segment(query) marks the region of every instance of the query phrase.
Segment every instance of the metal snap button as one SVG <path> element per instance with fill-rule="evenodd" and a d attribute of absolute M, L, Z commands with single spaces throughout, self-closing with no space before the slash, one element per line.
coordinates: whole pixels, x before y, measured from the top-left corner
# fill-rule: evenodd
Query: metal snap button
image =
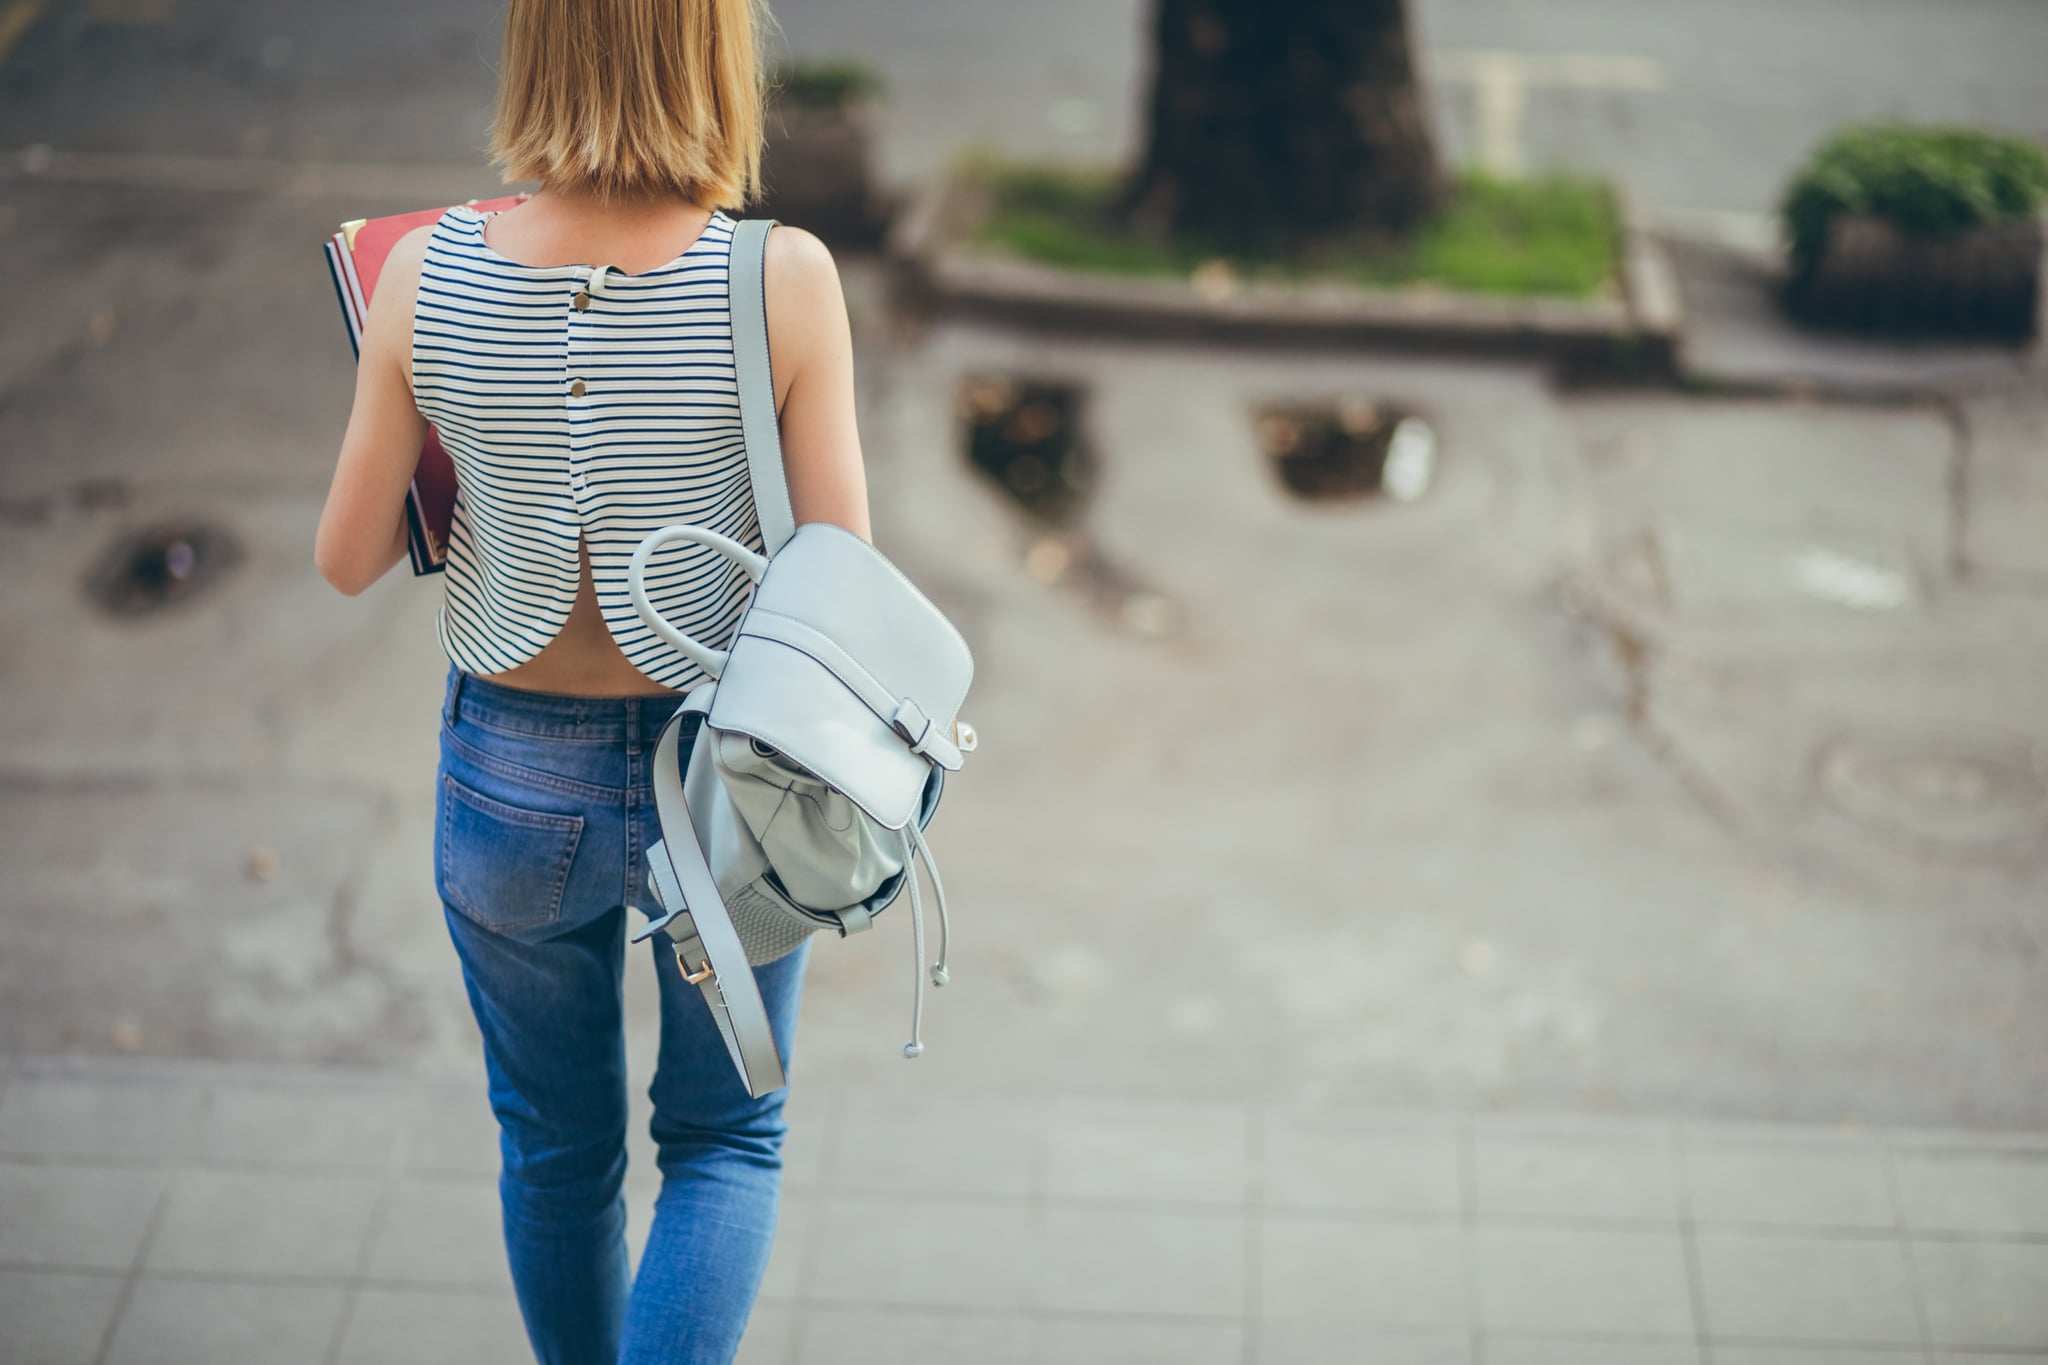
<path fill-rule="evenodd" d="M 580 379 L 576 379 L 571 383 L 569 391 L 571 396 L 580 398 L 584 396 L 586 392 L 586 385 L 584 381 Z"/>
<path fill-rule="evenodd" d="M 590 306 L 590 298 L 587 292 L 579 291 L 572 300 L 573 307 L 578 311 L 587 311 Z"/>

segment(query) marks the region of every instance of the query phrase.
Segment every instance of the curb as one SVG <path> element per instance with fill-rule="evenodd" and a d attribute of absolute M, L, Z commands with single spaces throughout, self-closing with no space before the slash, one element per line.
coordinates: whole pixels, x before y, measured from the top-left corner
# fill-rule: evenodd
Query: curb
<path fill-rule="evenodd" d="M 1780 252 L 1739 235 L 1714 231 L 1695 217 L 1663 213 L 1653 229 L 1663 257 L 1696 293 L 1679 375 L 1683 388 L 1702 394 L 1882 405 L 1959 401 L 2038 386 L 2048 374 L 2048 289 L 2042 292 L 2040 338 L 2027 345 L 1980 338 L 1902 337 L 1806 326 L 1784 314 L 1779 299 L 1787 271 Z M 1717 297 L 1746 295 L 1749 303 L 1717 301 Z"/>
<path fill-rule="evenodd" d="M 1327 283 L 1295 286 L 1252 283 L 1206 293 L 1185 279 L 1118 276 L 1048 266 L 975 250 L 960 241 L 976 209 L 956 178 L 946 175 L 914 195 L 886 246 L 905 295 L 935 313 L 991 319 L 1031 327 L 1132 337 L 1325 347 L 1391 347 L 1455 354 L 1547 359 L 1571 376 L 1668 380 L 1677 377 L 1686 316 L 1674 268 L 1629 195 L 1621 195 L 1620 296 L 1588 300 L 1478 295 L 1438 289 L 1383 289 Z"/>

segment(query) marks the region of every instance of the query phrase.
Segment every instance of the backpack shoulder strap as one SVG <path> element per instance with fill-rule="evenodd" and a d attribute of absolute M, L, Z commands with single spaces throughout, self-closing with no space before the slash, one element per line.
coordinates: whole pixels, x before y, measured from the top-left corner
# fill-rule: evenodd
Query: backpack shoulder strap
<path fill-rule="evenodd" d="M 729 308 L 743 430 L 756 509 L 766 553 L 772 556 L 796 531 L 783 465 L 765 314 L 765 244 L 775 219 L 747 219 L 736 223 L 729 250 Z"/>
<path fill-rule="evenodd" d="M 633 934 L 634 943 L 658 937 L 672 950 L 686 982 L 698 986 L 749 1096 L 757 1099 L 786 1086 L 786 1075 L 769 1017 L 744 947 L 716 885 L 688 806 L 681 766 L 679 734 L 687 711 L 706 709 L 709 698 L 696 702 L 708 689 L 698 689 L 664 726 L 655 750 L 651 776 L 663 838 L 647 849 L 651 888 L 666 913 Z"/>

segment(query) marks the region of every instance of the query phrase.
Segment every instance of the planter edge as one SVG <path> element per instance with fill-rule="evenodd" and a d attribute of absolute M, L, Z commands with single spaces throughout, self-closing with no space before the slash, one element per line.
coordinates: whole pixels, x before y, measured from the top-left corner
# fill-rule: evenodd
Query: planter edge
<path fill-rule="evenodd" d="M 1446 352 L 1547 358 L 1575 375 L 1608 374 L 1664 378 L 1676 373 L 1685 325 L 1684 306 L 1672 265 L 1628 194 L 1617 194 L 1622 236 L 1617 262 L 1619 297 L 1586 300 L 1321 284 L 1306 286 L 1242 285 L 1223 295 L 1205 295 L 1184 279 L 1109 275 L 1041 265 L 973 250 L 960 242 L 973 208 L 959 179 L 948 174 L 919 190 L 894 226 L 887 247 L 903 288 L 933 312 L 991 318 L 1036 327 L 1172 339 L 1194 338 L 1325 347 L 1393 345 Z"/>

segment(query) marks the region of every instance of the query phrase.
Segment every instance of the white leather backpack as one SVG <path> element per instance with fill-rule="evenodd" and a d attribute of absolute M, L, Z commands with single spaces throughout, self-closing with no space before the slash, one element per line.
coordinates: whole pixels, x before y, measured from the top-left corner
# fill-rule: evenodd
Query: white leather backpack
<path fill-rule="evenodd" d="M 972 657 L 956 629 L 891 563 L 862 538 L 828 523 L 795 527 L 784 476 L 767 341 L 762 270 L 770 219 L 739 222 L 731 244 L 729 295 L 742 424 L 765 556 L 707 529 L 675 525 L 649 534 L 632 556 L 627 579 L 635 607 L 649 628 L 699 664 L 712 681 L 693 689 L 659 736 L 651 775 L 663 838 L 649 849 L 650 887 L 664 913 L 633 937 L 669 942 L 686 980 L 700 988 L 749 1094 L 759 1097 L 785 1085 L 785 1073 L 750 966 L 791 953 L 819 930 L 859 933 L 907 888 L 911 897 L 916 976 L 908 1057 L 919 1056 L 926 955 L 923 906 L 914 863 L 923 858 L 939 913 L 939 951 L 929 979 L 944 986 L 948 929 L 943 889 L 921 831 L 937 807 L 945 778 L 976 745 L 974 730 L 956 720 L 972 676 Z M 659 548 L 683 540 L 705 545 L 737 561 L 756 583 L 729 650 L 712 650 L 663 619 L 644 592 L 643 573 Z M 692 722 L 701 725 L 686 772 L 682 769 L 680 733 Z"/>

